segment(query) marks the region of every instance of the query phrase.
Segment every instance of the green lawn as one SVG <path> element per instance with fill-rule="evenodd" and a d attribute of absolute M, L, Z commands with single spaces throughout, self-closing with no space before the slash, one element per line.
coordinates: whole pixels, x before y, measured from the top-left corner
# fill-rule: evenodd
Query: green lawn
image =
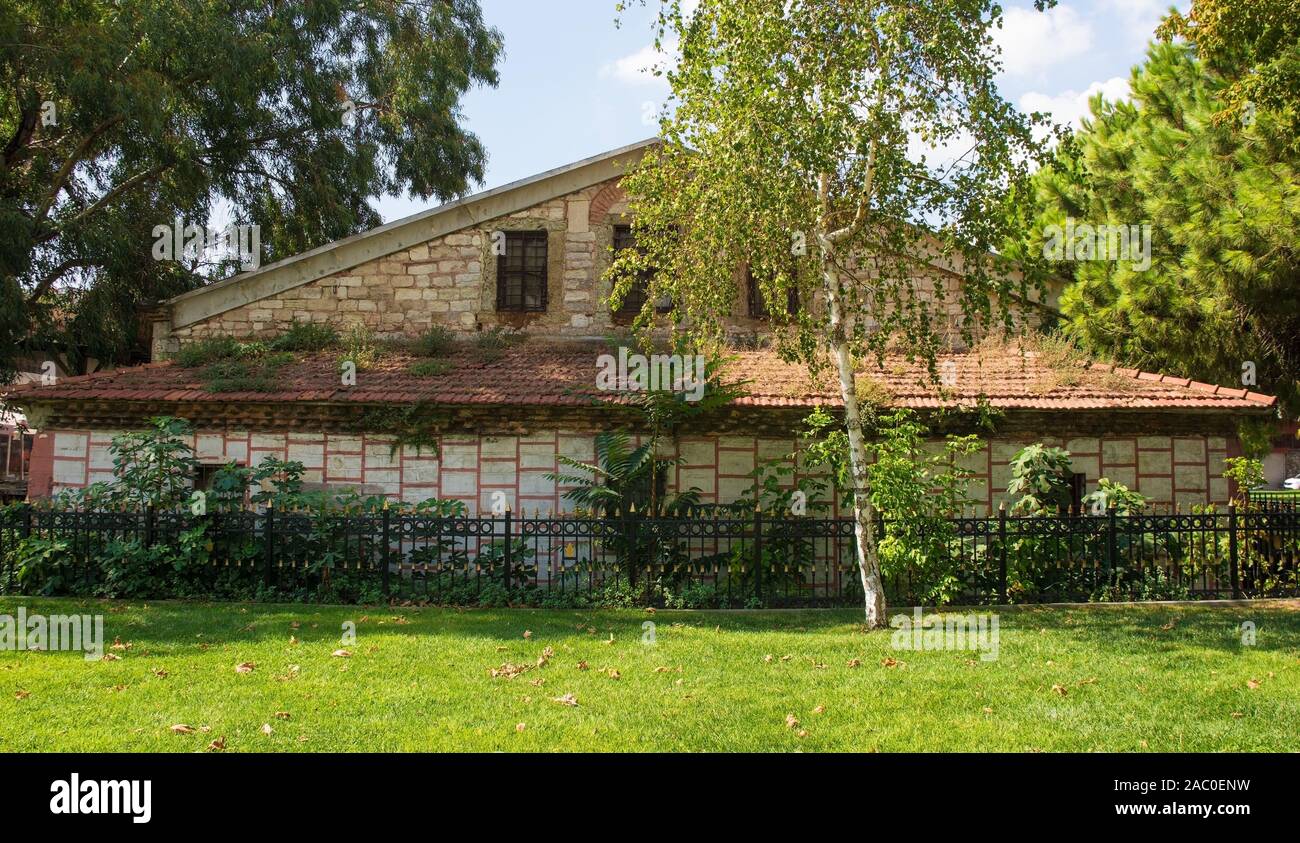
<path fill-rule="evenodd" d="M 1300 605 L 1293 601 L 1234 607 L 1169 606 L 1002 610 L 998 660 L 982 661 L 975 652 L 895 652 L 889 632 L 863 633 L 855 612 L 689 612 L 397 609 L 322 606 L 103 602 L 22 599 L 29 613 L 105 612 L 105 639 L 121 639 L 117 660 L 87 661 L 78 653 L 0 651 L 0 750 L 201 751 L 223 736 L 226 751 L 421 750 L 881 750 L 1083 750 L 1156 751 L 1300 749 Z M 334 656 L 345 620 L 358 624 L 350 657 Z M 1257 625 L 1257 645 L 1243 647 L 1238 626 L 1248 619 Z M 514 679 L 489 675 L 505 663 L 534 666 Z M 0 598 L 0 613 L 15 614 L 20 598 Z M 654 645 L 641 642 L 646 620 L 656 624 Z M 172 732 L 177 723 L 195 727 L 192 733 Z M 572 694 L 577 707 L 553 700 Z M 546 647 L 554 653 L 537 668 Z"/>

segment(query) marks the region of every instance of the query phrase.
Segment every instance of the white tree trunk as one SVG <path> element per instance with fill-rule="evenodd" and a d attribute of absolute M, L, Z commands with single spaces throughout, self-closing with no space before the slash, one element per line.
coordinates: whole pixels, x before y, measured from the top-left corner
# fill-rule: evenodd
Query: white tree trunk
<path fill-rule="evenodd" d="M 856 391 L 856 377 L 840 298 L 840 280 L 832 258 L 834 246 L 828 236 L 820 239 L 823 278 L 829 321 L 832 353 L 838 370 L 840 389 L 845 411 L 845 423 L 849 441 L 850 465 L 854 489 L 853 502 L 858 563 L 864 595 L 866 625 L 870 628 L 885 627 L 886 604 L 875 539 L 874 511 L 868 494 L 867 453 Z"/>

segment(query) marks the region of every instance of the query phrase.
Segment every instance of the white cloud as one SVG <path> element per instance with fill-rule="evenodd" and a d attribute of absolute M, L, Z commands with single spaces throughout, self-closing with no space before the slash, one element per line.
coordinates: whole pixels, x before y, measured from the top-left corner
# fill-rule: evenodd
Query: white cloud
<path fill-rule="evenodd" d="M 1013 7 L 1005 10 L 1001 28 L 993 32 L 995 44 L 1000 48 L 1004 72 L 1011 75 L 1025 75 L 1035 73 L 1086 53 L 1092 45 L 1092 25 L 1070 6 L 1059 5 L 1044 13 L 1028 8 Z"/>
<path fill-rule="evenodd" d="M 1121 39 L 1131 47 L 1141 47 L 1153 38 L 1155 28 L 1168 12 L 1171 5 L 1186 13 L 1190 4 L 1187 0 L 1099 0 L 1098 19 L 1107 21 L 1107 39 Z"/>
<path fill-rule="evenodd" d="M 676 54 L 676 44 L 668 44 L 669 51 L 668 55 L 655 49 L 654 45 L 648 45 L 635 52 L 615 60 L 602 66 L 599 71 L 600 78 L 613 79 L 624 84 L 664 86 L 666 84 L 662 77 L 656 77 L 652 71 L 657 68 L 662 69 L 666 68 L 671 55 Z"/>
<path fill-rule="evenodd" d="M 1079 127 L 1082 119 L 1090 114 L 1088 103 L 1090 98 L 1100 91 L 1108 102 L 1130 98 L 1129 80 L 1124 77 L 1113 77 L 1104 81 L 1094 82 L 1083 92 L 1068 90 L 1055 95 L 1051 95 L 1030 91 L 1021 96 L 1019 100 L 1020 109 L 1027 113 L 1036 111 L 1050 114 L 1055 122 L 1069 125 L 1075 128 Z"/>

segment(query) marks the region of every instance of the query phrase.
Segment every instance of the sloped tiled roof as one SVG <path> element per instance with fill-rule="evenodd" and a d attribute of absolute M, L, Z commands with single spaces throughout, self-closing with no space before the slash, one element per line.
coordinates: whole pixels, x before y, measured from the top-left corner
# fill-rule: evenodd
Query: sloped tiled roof
<path fill-rule="evenodd" d="M 239 402 L 275 403 L 292 402 L 431 404 L 458 406 L 583 406 L 595 399 L 618 402 L 620 395 L 596 390 L 597 356 L 608 349 L 598 344 L 530 341 L 506 349 L 497 361 L 482 362 L 468 345 L 451 354 L 446 374 L 420 378 L 407 371 L 414 358 L 392 353 L 358 375 L 356 386 L 342 386 L 335 354 L 302 355 L 275 371 L 276 391 L 213 393 L 205 388 L 199 368 L 185 368 L 172 363 L 149 364 L 63 379 L 55 385 L 25 384 L 11 387 L 7 397 L 19 406 L 62 401 Z M 1187 410 L 1260 411 L 1275 405 L 1275 397 L 1102 364 L 1066 364 L 1053 370 L 1040 356 L 1011 345 L 943 356 L 938 360 L 942 385 L 934 383 L 922 363 L 895 357 L 865 364 L 861 372 L 882 387 L 872 394 L 893 406 L 919 409 L 972 405 L 981 400 L 998 409 L 1050 411 Z M 805 366 L 781 360 L 774 351 L 733 351 L 724 369 L 727 381 L 746 380 L 746 395 L 735 402 L 738 406 L 804 408 L 841 406 L 833 369 L 827 368 L 814 377 Z"/>

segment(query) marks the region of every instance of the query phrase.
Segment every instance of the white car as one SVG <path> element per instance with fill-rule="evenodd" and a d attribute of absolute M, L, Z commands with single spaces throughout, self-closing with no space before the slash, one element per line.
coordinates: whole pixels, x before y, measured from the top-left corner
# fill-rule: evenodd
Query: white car
<path fill-rule="evenodd" d="M 1284 480 L 1283 485 L 1286 489 L 1297 491 L 1300 491 L 1300 476 L 1295 477 Z"/>

